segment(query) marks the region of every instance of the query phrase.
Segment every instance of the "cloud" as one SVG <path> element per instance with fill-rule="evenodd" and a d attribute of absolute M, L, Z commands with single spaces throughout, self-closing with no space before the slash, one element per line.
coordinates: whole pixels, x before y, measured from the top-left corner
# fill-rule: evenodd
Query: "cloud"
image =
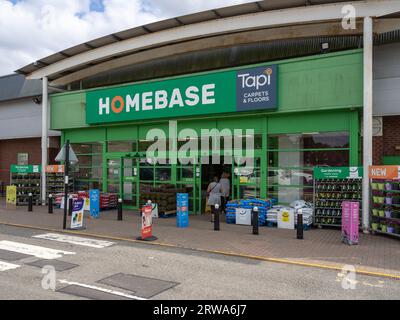
<path fill-rule="evenodd" d="M 16 0 L 12 1 L 6 0 L 0 0 L 0 75 L 8 74 L 25 65 L 56 52 L 92 39 L 115 32 L 163 19 L 204 10 L 247 2 L 251 0 L 222 0 L 214 1 L 192 0 L 94 0 Z"/>

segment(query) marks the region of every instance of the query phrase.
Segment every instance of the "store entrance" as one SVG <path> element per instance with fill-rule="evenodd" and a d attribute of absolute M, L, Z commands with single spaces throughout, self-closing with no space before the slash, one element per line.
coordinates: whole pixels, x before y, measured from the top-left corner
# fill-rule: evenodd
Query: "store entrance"
<path fill-rule="evenodd" d="M 207 205 L 207 189 L 209 185 L 213 180 L 214 177 L 217 176 L 219 181 L 224 174 L 224 172 L 230 181 L 229 186 L 230 187 L 229 194 L 232 194 L 232 183 L 231 179 L 232 167 L 231 165 L 215 164 L 202 164 L 201 167 L 201 207 L 203 210 L 203 212 L 209 212 L 210 208 Z"/>

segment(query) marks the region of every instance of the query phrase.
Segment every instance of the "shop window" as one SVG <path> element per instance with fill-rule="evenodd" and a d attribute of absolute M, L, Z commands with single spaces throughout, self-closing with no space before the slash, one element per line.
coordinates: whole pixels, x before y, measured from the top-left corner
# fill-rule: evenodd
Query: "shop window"
<path fill-rule="evenodd" d="M 171 168 L 163 167 L 158 167 L 155 169 L 156 173 L 156 180 L 159 181 L 170 181 L 171 179 Z"/>
<path fill-rule="evenodd" d="M 169 143 L 168 139 L 164 139 L 160 141 L 159 142 L 156 138 L 155 140 L 140 140 L 139 142 L 139 146 L 138 151 L 144 153 L 142 152 L 147 152 L 148 148 L 157 142 L 158 142 L 160 146 L 165 147 L 165 151 L 168 151 L 169 149 Z M 160 150 L 158 151 L 162 151 L 164 150 Z"/>
<path fill-rule="evenodd" d="M 100 143 L 83 143 L 81 144 L 71 144 L 73 149 L 76 154 L 78 159 L 78 163 L 73 165 L 72 169 L 74 173 L 74 187 L 75 191 L 81 190 L 98 189 L 102 190 L 102 168 L 103 164 L 102 149 L 103 145 Z"/>
<path fill-rule="evenodd" d="M 136 152 L 137 146 L 137 142 L 135 141 L 111 141 L 107 143 L 107 151 L 111 153 L 114 152 Z"/>
<path fill-rule="evenodd" d="M 17 153 L 17 164 L 20 165 L 28 165 L 29 163 L 29 154 L 27 153 Z"/>
<path fill-rule="evenodd" d="M 270 196 L 277 197 L 280 203 L 286 204 L 299 199 L 303 199 L 308 201 L 312 201 L 313 171 L 314 166 L 349 166 L 349 136 L 348 132 L 335 132 L 319 133 L 270 135 L 268 138 L 268 192 Z"/>

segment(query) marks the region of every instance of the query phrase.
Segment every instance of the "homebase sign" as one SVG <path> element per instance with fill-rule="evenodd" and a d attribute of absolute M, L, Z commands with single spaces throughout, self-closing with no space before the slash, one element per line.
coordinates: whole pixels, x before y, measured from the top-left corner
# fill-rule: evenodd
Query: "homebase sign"
<path fill-rule="evenodd" d="M 272 65 L 234 71 L 227 71 L 176 78 L 162 81 L 157 81 L 89 91 L 86 94 L 86 122 L 90 124 L 163 118 L 171 118 L 222 113 L 230 113 L 238 111 L 247 111 L 277 108 L 277 65 Z"/>

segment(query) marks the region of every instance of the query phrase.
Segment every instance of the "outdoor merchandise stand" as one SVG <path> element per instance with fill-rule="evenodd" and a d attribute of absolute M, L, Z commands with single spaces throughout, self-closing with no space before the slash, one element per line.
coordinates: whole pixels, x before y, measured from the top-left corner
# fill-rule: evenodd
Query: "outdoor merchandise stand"
<path fill-rule="evenodd" d="M 360 223 L 362 220 L 362 210 L 361 206 L 362 202 L 362 167 L 316 167 L 314 170 L 314 204 L 315 208 L 314 219 L 314 225 L 321 227 L 322 226 L 329 226 L 342 227 L 342 202 L 346 201 L 359 202 Z"/>
<path fill-rule="evenodd" d="M 17 190 L 16 199 L 16 205 L 28 205 L 29 194 L 32 193 L 34 205 L 39 205 L 41 200 L 41 165 L 11 165 L 10 170 L 10 185 L 16 186 Z"/>
<path fill-rule="evenodd" d="M 371 166 L 369 169 L 369 177 L 371 181 L 371 187 L 372 193 L 371 198 L 372 203 L 371 207 L 372 209 L 371 228 L 373 233 L 380 233 L 398 237 L 400 237 L 400 166 Z"/>
<path fill-rule="evenodd" d="M 53 196 L 64 193 L 65 180 L 64 165 L 48 165 L 45 170 L 46 174 L 46 200 L 51 193 Z M 73 192 L 73 179 L 69 177 L 68 189 L 69 194 Z"/>

